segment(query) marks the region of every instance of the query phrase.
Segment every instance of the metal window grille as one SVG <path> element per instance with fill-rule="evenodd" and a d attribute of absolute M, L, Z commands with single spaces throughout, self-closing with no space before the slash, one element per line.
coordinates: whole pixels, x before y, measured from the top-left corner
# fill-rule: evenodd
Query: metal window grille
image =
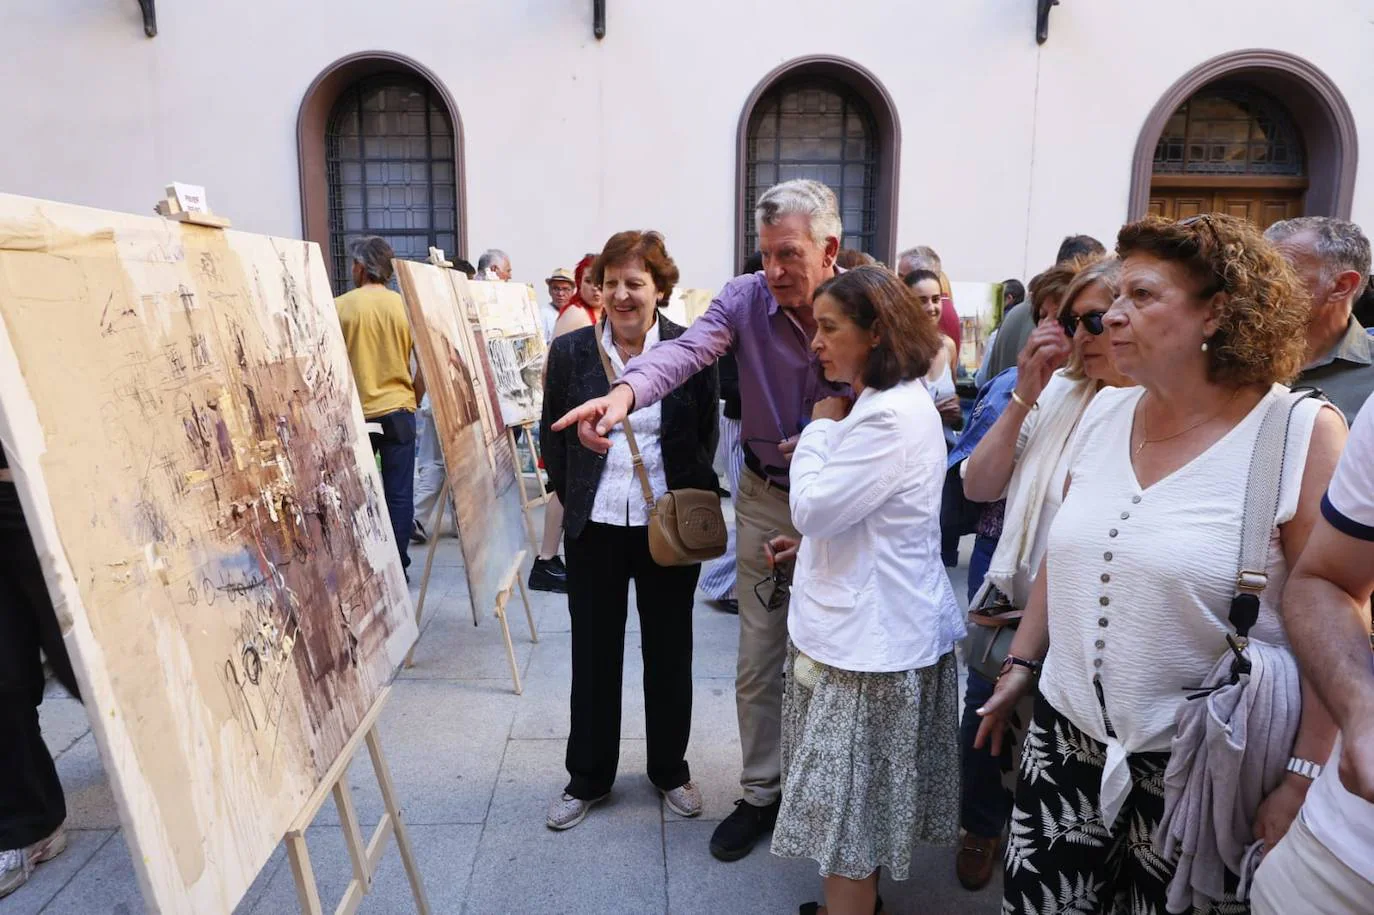
<path fill-rule="evenodd" d="M 363 79 L 346 90 L 331 113 L 326 136 L 329 191 L 330 253 L 336 286 L 346 288 L 350 271 L 346 244 L 363 235 L 378 235 L 388 240 L 400 258 L 425 260 L 431 245 L 456 255 L 457 207 L 453 125 L 445 110 L 436 101 L 434 91 L 423 81 L 401 74 L 387 74 Z"/>
<path fill-rule="evenodd" d="M 1207 90 L 1192 97 L 1174 112 L 1163 131 L 1156 147 L 1153 168 L 1155 174 L 1257 175 L 1302 177 L 1306 175 L 1304 146 L 1299 132 L 1291 116 L 1276 99 L 1253 89 L 1236 87 Z"/>
<path fill-rule="evenodd" d="M 799 178 L 816 179 L 828 185 L 838 197 L 845 234 L 842 245 L 876 255 L 878 149 L 876 123 L 867 105 L 846 86 L 833 82 L 807 82 L 781 85 L 761 98 L 751 119 L 748 135 L 745 196 L 746 229 L 741 262 L 757 249 L 758 237 L 753 214 L 759 195 L 778 182 Z"/>

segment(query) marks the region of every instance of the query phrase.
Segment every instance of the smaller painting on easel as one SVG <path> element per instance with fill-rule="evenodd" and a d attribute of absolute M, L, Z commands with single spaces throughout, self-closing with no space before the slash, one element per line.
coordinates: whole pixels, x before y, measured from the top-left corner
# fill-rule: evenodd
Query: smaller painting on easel
<path fill-rule="evenodd" d="M 543 373 L 547 350 L 538 314 L 539 304 L 531 286 L 509 283 L 468 281 L 466 285 L 474 305 L 482 339 L 493 374 L 493 389 L 504 426 L 516 426 L 538 421 L 542 404 Z"/>

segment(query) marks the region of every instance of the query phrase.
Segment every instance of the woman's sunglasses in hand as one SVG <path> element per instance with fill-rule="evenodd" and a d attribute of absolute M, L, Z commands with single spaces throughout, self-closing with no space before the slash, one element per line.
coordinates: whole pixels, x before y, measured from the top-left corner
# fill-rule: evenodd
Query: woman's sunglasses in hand
<path fill-rule="evenodd" d="M 1105 330 L 1104 321 L 1105 311 L 1093 311 L 1080 315 L 1068 314 L 1060 317 L 1060 324 L 1069 339 L 1074 337 L 1077 329 L 1080 324 L 1088 333 L 1094 336 L 1100 336 Z"/>

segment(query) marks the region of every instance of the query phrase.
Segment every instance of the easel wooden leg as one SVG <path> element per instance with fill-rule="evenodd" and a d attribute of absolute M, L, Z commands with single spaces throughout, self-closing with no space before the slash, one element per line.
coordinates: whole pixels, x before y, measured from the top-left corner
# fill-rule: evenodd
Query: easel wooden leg
<path fill-rule="evenodd" d="M 540 534 L 535 527 L 531 509 L 533 504 L 528 496 L 524 476 L 517 457 L 516 477 L 520 495 L 523 515 L 528 538 L 532 548 L 537 556 L 540 545 Z M 514 430 L 516 428 L 508 426 L 507 431 L 508 440 L 512 453 L 518 455 Z M 531 443 L 530 449 L 536 470 L 538 472 L 538 459 L 528 427 L 520 426 L 524 430 Z"/>
<path fill-rule="evenodd" d="M 298 892 L 302 913 L 306 915 L 324 915 L 316 881 L 311 864 L 308 850 L 303 832 L 292 831 L 287 833 L 286 839 L 290 861 Z"/>
<path fill-rule="evenodd" d="M 524 606 L 530 631 L 531 641 L 535 643 L 539 642 L 537 630 L 532 614 L 532 610 L 523 576 L 517 574 L 516 579 Z"/>
<path fill-rule="evenodd" d="M 523 689 L 513 646 L 513 641 L 506 612 L 506 606 L 512 589 L 509 588 L 497 596 L 495 614 L 501 627 L 513 680 L 515 693 L 519 695 L 523 693 Z M 520 578 L 517 572 L 516 580 Z"/>
<path fill-rule="evenodd" d="M 542 504 L 548 501 L 549 495 L 545 475 L 540 466 L 540 460 L 541 456 L 534 444 L 535 440 L 532 433 L 528 433 L 531 437 L 531 449 L 535 459 L 534 463 L 536 479 L 539 487 L 537 499 L 537 504 Z"/>
<path fill-rule="evenodd" d="M 377 699 L 286 834 L 285 838 L 303 915 L 324 915 L 304 833 L 330 793 L 334 795 L 353 869 L 353 877 L 335 911 L 335 915 L 353 915 L 370 889 L 388 840 L 394 834 L 420 915 L 429 915 L 430 910 L 425 890 L 396 798 L 394 785 L 377 735 L 377 721 L 391 689 L 387 688 Z M 350 788 L 347 781 L 349 766 L 365 740 L 387 812 L 382 818 L 365 846 Z"/>
<path fill-rule="evenodd" d="M 437 549 L 444 510 L 449 500 L 451 482 L 447 478 L 440 492 L 436 507 L 430 519 L 429 540 L 425 566 L 422 577 L 421 586 L 415 610 L 417 631 L 419 632 L 423 606 L 425 602 L 433 564 Z M 408 669 L 414 665 L 414 655 L 419 639 L 418 633 L 416 643 L 412 645 L 404 660 L 404 667 Z"/>
<path fill-rule="evenodd" d="M 375 773 L 378 779 L 385 807 L 396 836 L 398 848 L 409 880 L 419 915 L 429 915 L 430 909 L 427 896 L 406 828 L 396 799 L 394 786 L 389 769 L 381 748 L 375 727 L 368 732 L 366 740 Z"/>

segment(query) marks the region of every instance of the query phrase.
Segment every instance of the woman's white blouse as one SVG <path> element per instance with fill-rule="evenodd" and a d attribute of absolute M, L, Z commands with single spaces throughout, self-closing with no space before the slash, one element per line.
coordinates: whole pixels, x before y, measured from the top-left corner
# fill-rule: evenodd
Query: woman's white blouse
<path fill-rule="evenodd" d="M 649 517 L 648 508 L 643 497 L 642 487 L 634 470 L 631 453 L 623 427 L 618 425 L 608 436 L 611 442 L 596 492 L 590 516 L 590 521 L 615 526 L 647 526 Z M 656 500 L 667 492 L 666 476 L 660 442 L 662 409 L 661 401 L 630 413 L 629 419 Z M 602 334 L 602 342 L 618 377 L 624 373 L 625 365 L 613 344 L 611 329 L 608 321 Z M 659 324 L 656 319 L 646 337 L 643 348 L 645 353 L 660 340 Z"/>
<path fill-rule="evenodd" d="M 922 380 L 913 380 L 884 391 L 865 389 L 844 421 L 815 420 L 803 430 L 792 461 L 790 499 L 793 524 L 804 535 L 795 570 L 787 628 L 795 646 L 819 662 L 845 670 L 875 672 L 903 671 L 932 666 L 964 636 L 967 630 L 941 559 L 939 515 L 946 457 L 941 419 Z"/>
<path fill-rule="evenodd" d="M 1046 553 L 1050 644 L 1039 688 L 1050 705 L 1095 739 L 1108 744 L 1108 766 L 1103 778 L 1103 806 L 1114 814 L 1130 785 L 1124 754 L 1168 750 L 1175 731 L 1175 716 L 1189 689 L 1202 683 L 1223 651 L 1237 572 L 1248 468 L 1264 412 L 1283 387 L 1277 386 L 1228 434 L 1188 464 L 1146 489 L 1138 485 L 1130 455 L 1130 437 L 1141 388 L 1105 389 L 1098 393 L 1080 422 L 1071 451 L 1070 490 L 1054 520 Z M 1287 645 L 1277 606 L 1288 572 L 1277 528 L 1296 514 L 1309 444 L 1321 402 L 1308 399 L 1295 408 L 1288 435 L 1280 497 L 1269 548 L 1268 583 L 1252 638 Z M 1109 740 L 1103 715 L 1103 705 L 1117 737 Z"/>

